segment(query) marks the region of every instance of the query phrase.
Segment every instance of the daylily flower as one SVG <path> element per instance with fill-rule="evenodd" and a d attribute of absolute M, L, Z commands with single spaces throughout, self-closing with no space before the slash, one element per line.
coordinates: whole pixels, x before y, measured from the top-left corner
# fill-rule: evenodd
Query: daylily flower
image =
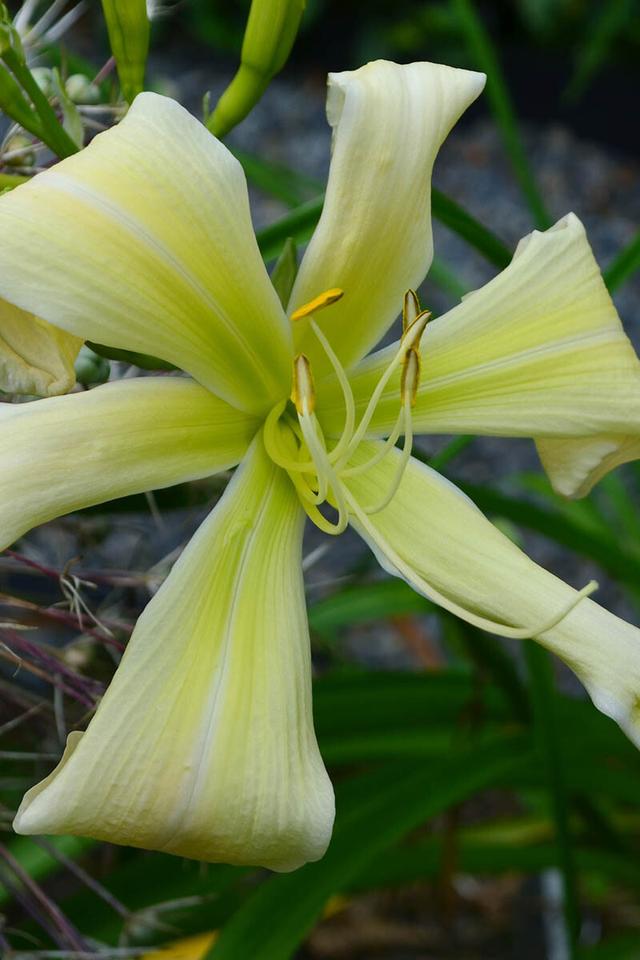
<path fill-rule="evenodd" d="M 323 855 L 333 822 L 333 796 L 312 728 L 309 642 L 300 560 L 305 516 L 333 535 L 352 524 L 386 569 L 467 621 L 504 636 L 533 637 L 572 665 L 596 704 L 639 743 L 640 633 L 528 559 L 452 484 L 410 456 L 413 431 L 536 437 L 553 481 L 568 492 L 584 487 L 612 463 L 640 425 L 640 365 L 620 325 L 579 221 L 572 215 L 522 241 L 508 269 L 441 318 L 430 321 L 413 292 L 431 263 L 430 176 L 437 149 L 453 124 L 483 88 L 484 76 L 439 65 L 377 63 L 329 77 L 328 116 L 333 129 L 333 154 L 324 212 L 303 259 L 287 310 L 283 311 L 257 251 L 242 170 L 231 154 L 176 102 L 145 92 L 118 127 L 95 138 L 90 147 L 0 199 L 0 296 L 80 338 L 158 356 L 185 370 L 189 377 L 126 379 L 82 393 L 0 408 L 0 527 L 4 547 L 38 524 L 89 504 L 203 477 L 240 464 L 229 486 L 140 618 L 120 667 L 85 734 L 72 732 L 61 764 L 25 796 L 14 823 L 19 833 L 72 833 L 214 861 L 260 864 L 284 871 Z M 402 309 L 405 326 L 400 341 L 366 357 Z"/>

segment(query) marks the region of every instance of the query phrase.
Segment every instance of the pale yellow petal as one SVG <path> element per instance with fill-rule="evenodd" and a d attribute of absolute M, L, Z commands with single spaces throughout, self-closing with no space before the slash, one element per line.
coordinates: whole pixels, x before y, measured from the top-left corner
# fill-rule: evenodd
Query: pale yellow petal
<path fill-rule="evenodd" d="M 207 476 L 235 465 L 241 459 L 258 427 L 257 420 L 232 408 L 190 379 L 174 377 L 149 377 L 108 383 L 87 392 L 17 404 L 0 404 L 0 550 L 33 527 L 68 512 L 112 499 Z"/>
<path fill-rule="evenodd" d="M 303 513 L 288 477 L 267 458 L 258 436 L 218 506 L 195 535 L 165 583 L 142 614 L 119 669 L 85 734 L 76 735 L 61 766 L 44 782 L 27 793 L 13 824 L 19 833 L 71 833 L 211 861 L 259 865 L 285 871 L 322 856 L 330 837 L 333 818 L 333 792 L 317 748 L 312 722 L 309 641 L 301 568 Z"/>
<path fill-rule="evenodd" d="M 144 92 L 118 126 L 97 136 L 84 150 L 0 198 L 0 296 L 86 340 L 153 355 L 176 364 L 231 403 L 251 413 L 264 411 L 290 387 L 291 331 L 260 257 L 251 223 L 245 179 L 239 163 L 203 126 L 174 100 Z"/>
<path fill-rule="evenodd" d="M 5 301 L 0 299 L 0 390 L 9 393 L 50 396 L 64 393 L 72 389 L 75 383 L 74 363 L 82 344 L 82 340 L 45 322 Z"/>
<path fill-rule="evenodd" d="M 543 234 L 537 231 L 522 241 L 510 266 L 485 286 L 466 297 L 461 304 L 427 325 L 421 341 L 422 373 L 414 414 L 415 432 L 458 433 L 544 438 L 597 436 L 602 433 L 640 434 L 640 363 L 620 323 L 579 220 L 572 213 Z M 397 346 L 381 351 L 362 363 L 350 377 L 359 409 L 363 409 L 374 386 Z M 400 405 L 399 376 L 394 376 L 387 387 L 372 422 L 372 433 L 385 434 L 394 425 Z M 316 384 L 320 394 L 317 409 L 325 427 L 332 433 L 339 429 L 344 418 L 338 385 Z"/>
<path fill-rule="evenodd" d="M 403 65 L 378 60 L 359 69 L 329 75 L 327 115 L 333 130 L 333 151 L 323 214 L 303 259 L 290 302 L 291 312 L 329 288 L 342 288 L 345 297 L 321 314 L 321 324 L 339 358 L 349 367 L 375 345 L 401 311 L 404 291 L 421 283 L 433 258 L 431 215 L 431 174 L 437 152 L 455 122 L 483 90 L 485 76 L 428 62 Z M 328 361 L 309 332 L 307 320 L 296 324 L 298 349 L 309 355 L 318 371 L 325 369 Z"/>
<path fill-rule="evenodd" d="M 537 440 L 537 448 L 542 464 L 556 492 L 567 497 L 581 497 L 587 495 L 595 484 L 610 471 L 623 464 L 640 458 L 640 431 L 630 435 L 602 434 L 586 438 L 566 438 Z"/>
<path fill-rule="evenodd" d="M 563 659 L 581 679 L 597 707 L 618 722 L 627 735 L 640 747 L 640 631 L 590 600 L 584 598 L 553 628 L 541 633 L 541 629 L 573 604 L 577 592 L 529 559 L 520 549 L 494 527 L 464 494 L 432 470 L 412 458 L 396 495 L 386 509 L 368 518 L 369 530 L 357 521 L 353 524 L 371 545 L 382 565 L 391 573 L 403 576 L 415 590 L 425 593 L 425 581 L 452 601 L 465 607 L 473 614 L 525 630 Z M 349 481 L 349 486 L 357 501 L 364 506 L 379 501 L 391 483 L 399 453 L 395 452 L 375 467 Z M 363 460 L 371 456 L 381 445 L 374 442 L 364 445 L 356 456 Z"/>

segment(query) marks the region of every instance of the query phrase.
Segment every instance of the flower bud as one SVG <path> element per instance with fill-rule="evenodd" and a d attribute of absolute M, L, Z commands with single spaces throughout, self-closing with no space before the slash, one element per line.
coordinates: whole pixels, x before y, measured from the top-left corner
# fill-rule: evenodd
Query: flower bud
<path fill-rule="evenodd" d="M 95 84 L 86 76 L 82 74 L 74 74 L 69 76 L 65 83 L 65 89 L 68 96 L 74 103 L 81 104 L 94 104 L 99 103 L 101 96 L 99 87 Z"/>
<path fill-rule="evenodd" d="M 116 61 L 123 97 L 130 104 L 137 94 L 143 90 L 145 69 L 149 45 L 150 24 L 145 0 L 102 0 L 103 10 L 107 26 L 111 50 Z"/>
<path fill-rule="evenodd" d="M 34 165 L 35 159 L 35 153 L 31 148 L 33 144 L 32 140 L 23 134 L 18 133 L 10 137 L 5 143 L 3 147 L 3 161 L 6 165 L 11 166 L 25 167 Z"/>
<path fill-rule="evenodd" d="M 206 126 L 218 137 L 224 136 L 246 116 L 261 97 L 273 76 L 280 71 L 286 62 L 296 36 L 306 0 L 252 0 L 249 16 L 242 47 L 240 68 L 220 99 Z"/>

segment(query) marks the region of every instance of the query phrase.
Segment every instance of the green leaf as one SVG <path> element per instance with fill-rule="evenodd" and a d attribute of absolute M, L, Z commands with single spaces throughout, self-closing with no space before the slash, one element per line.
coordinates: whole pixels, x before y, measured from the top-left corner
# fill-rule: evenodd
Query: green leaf
<path fill-rule="evenodd" d="M 458 278 L 456 273 L 441 259 L 434 256 L 428 275 L 429 282 L 434 283 L 457 300 L 461 299 L 468 289 Z"/>
<path fill-rule="evenodd" d="M 635 4 L 635 0 L 606 0 L 596 11 L 593 21 L 586 23 L 586 29 L 578 44 L 578 52 L 574 70 L 563 97 L 569 101 L 575 101 L 581 96 L 609 54 L 614 43 L 620 34 L 628 28 L 631 15 Z"/>
<path fill-rule="evenodd" d="M 322 185 L 320 181 L 283 166 L 276 164 L 256 155 L 230 147 L 231 151 L 241 164 L 248 181 L 267 194 L 282 201 L 289 206 L 296 207 L 322 192 Z"/>
<path fill-rule="evenodd" d="M 435 188 L 432 188 L 432 213 L 439 221 L 464 239 L 484 256 L 490 262 L 500 269 L 505 268 L 511 262 L 512 252 L 500 239 L 456 202 Z"/>
<path fill-rule="evenodd" d="M 263 960 L 288 960 L 308 933 L 331 895 L 344 889 L 366 870 L 369 862 L 410 831 L 449 807 L 501 780 L 504 775 L 527 761 L 527 742 L 519 738 L 503 738 L 478 748 L 451 751 L 446 759 L 408 767 L 396 763 L 346 783 L 338 794 L 338 815 L 333 839 L 325 858 L 294 873 L 276 876 L 259 887 L 222 930 L 220 938 L 207 955 L 207 960 L 236 960 L 240 957 L 259 957 Z"/>
<path fill-rule="evenodd" d="M 306 243 L 310 238 L 322 212 L 324 197 L 320 196 L 304 203 L 273 224 L 263 229 L 257 233 L 258 246 L 265 261 L 270 262 L 278 257 L 287 239 L 291 238 L 295 243 L 300 245 Z"/>
<path fill-rule="evenodd" d="M 617 256 L 604 272 L 605 283 L 612 294 L 622 286 L 625 281 L 635 274 L 640 268 L 640 229 L 633 239 Z"/>
<path fill-rule="evenodd" d="M 297 274 L 298 268 L 296 243 L 290 236 L 285 242 L 283 249 L 271 273 L 271 281 L 283 307 L 286 310 Z"/>
<path fill-rule="evenodd" d="M 414 613 L 420 614 L 434 610 L 434 605 L 411 589 L 406 582 L 399 579 L 388 579 L 346 588 L 310 605 L 308 612 L 310 625 L 313 631 L 326 638 L 334 638 L 337 631 L 346 626 Z"/>
<path fill-rule="evenodd" d="M 515 175 L 538 228 L 547 229 L 552 223 L 532 173 L 521 137 L 515 112 L 497 54 L 486 27 L 477 13 L 472 0 L 451 0 L 452 4 L 468 46 L 478 68 L 487 74 L 487 95 Z"/>

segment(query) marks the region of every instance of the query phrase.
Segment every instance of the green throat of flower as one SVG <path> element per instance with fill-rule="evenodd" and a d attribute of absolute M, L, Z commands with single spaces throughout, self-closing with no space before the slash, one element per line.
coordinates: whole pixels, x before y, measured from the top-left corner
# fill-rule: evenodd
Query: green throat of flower
<path fill-rule="evenodd" d="M 420 339 L 431 314 L 421 309 L 416 295 L 412 290 L 405 294 L 403 312 L 403 333 L 400 346 L 380 378 L 360 419 L 357 423 L 355 402 L 347 375 L 328 340 L 311 315 L 342 298 L 342 290 L 330 289 L 292 314 L 293 323 L 307 317 L 310 327 L 328 358 L 342 390 L 345 412 L 342 434 L 332 446 L 328 444 L 315 414 L 316 394 L 310 361 L 302 352 L 294 358 L 291 401 L 283 400 L 273 408 L 266 420 L 264 434 L 266 448 L 273 461 L 288 473 L 296 489 L 302 505 L 310 519 L 324 532 L 337 536 L 346 529 L 350 513 L 359 518 L 377 513 L 390 503 L 399 486 L 411 453 L 413 439 L 412 412 L 420 377 Z M 399 413 L 393 429 L 380 450 L 367 461 L 352 465 L 355 454 L 367 434 L 374 413 L 387 384 L 401 367 Z M 390 488 L 378 503 L 362 507 L 351 497 L 345 480 L 369 469 L 389 454 L 402 434 L 404 439 L 401 459 Z M 327 504 L 338 516 L 330 520 L 319 509 Z"/>

